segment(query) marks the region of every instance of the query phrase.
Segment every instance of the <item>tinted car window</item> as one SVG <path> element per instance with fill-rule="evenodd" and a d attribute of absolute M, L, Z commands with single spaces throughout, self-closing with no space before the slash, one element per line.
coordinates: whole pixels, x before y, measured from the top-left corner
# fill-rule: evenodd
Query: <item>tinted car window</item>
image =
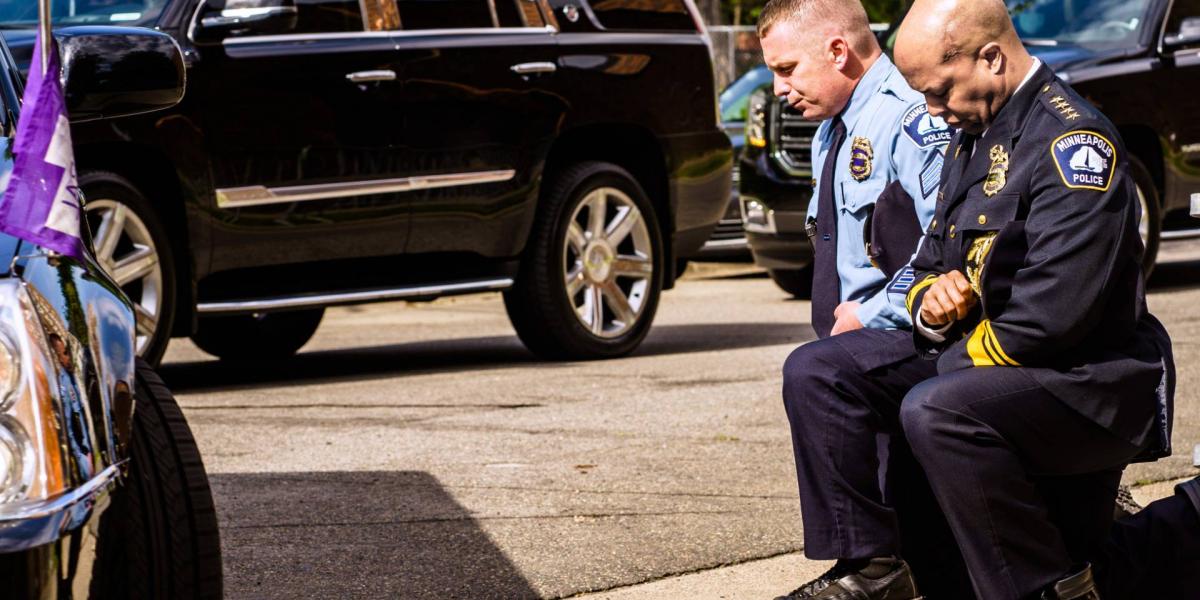
<path fill-rule="evenodd" d="M 590 5 L 601 25 L 607 29 L 664 30 L 677 30 L 696 31 L 696 26 L 683 0 L 595 0 Z"/>
<path fill-rule="evenodd" d="M 740 122 L 746 120 L 750 96 L 755 90 L 772 83 L 773 73 L 763 66 L 757 66 L 746 73 L 722 92 L 719 98 L 722 122 Z"/>
<path fill-rule="evenodd" d="M 1130 47 L 1136 44 L 1146 23 L 1147 10 L 1151 0 L 1099 0 L 1088 2 L 1069 0 L 1007 0 L 1018 33 L 1022 39 L 1031 42 L 1043 41 L 1093 47 Z"/>
<path fill-rule="evenodd" d="M 296 0 L 295 5 L 297 9 L 297 23 L 291 33 L 320 33 L 358 31 L 364 30 L 364 20 L 362 8 L 358 0 Z M 234 4 L 230 1 L 227 6 Z"/>
<path fill-rule="evenodd" d="M 51 14 L 55 24 L 71 25 L 92 24 L 123 25 L 142 25 L 155 22 L 168 0 L 74 0 L 69 2 L 64 0 L 56 0 L 51 3 Z M 36 24 L 38 19 L 38 3 L 31 0 L 0 0 L 0 22 L 7 24 L 26 24 L 32 26 Z"/>
<path fill-rule="evenodd" d="M 501 27 L 543 27 L 545 24 L 536 2 L 531 0 L 496 0 L 497 15 Z"/>
<path fill-rule="evenodd" d="M 405 30 L 479 28 L 490 28 L 497 25 L 487 0 L 399 0 L 397 4 L 399 9 L 401 28 Z"/>

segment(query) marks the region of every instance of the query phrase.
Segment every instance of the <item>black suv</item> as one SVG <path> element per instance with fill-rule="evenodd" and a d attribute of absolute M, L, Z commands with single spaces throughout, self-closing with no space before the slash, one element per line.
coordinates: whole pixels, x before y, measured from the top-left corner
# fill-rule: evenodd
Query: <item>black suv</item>
<path fill-rule="evenodd" d="M 179 107 L 165 113 L 80 125 L 72 131 L 100 259 L 139 307 L 140 353 L 151 361 L 160 357 L 170 336 L 190 336 L 202 349 L 226 359 L 289 355 L 311 338 L 326 306 L 396 299 L 423 300 L 454 294 L 501 290 L 514 327 L 527 346 L 545 357 L 610 357 L 633 351 L 648 331 L 662 290 L 673 286 L 676 260 L 696 255 L 727 208 L 732 160 L 729 140 L 719 127 L 709 46 L 691 0 L 327 0 L 142 0 L 132 3 L 84 0 L 54 5 L 56 24 L 121 23 L 155 27 L 177 39 L 187 61 L 188 93 Z M 0 9 L 0 19 L 19 60 L 29 60 L 35 4 L 13 2 Z"/>
<path fill-rule="evenodd" d="M 1200 230 L 1188 216 L 1190 195 L 1200 192 L 1200 37 L 1200 0 L 1130 0 L 1119 2 L 1051 0 L 1007 0 L 1017 29 L 1028 48 L 1116 123 L 1133 159 L 1129 162 L 1143 206 L 1141 232 L 1146 248 L 1144 268 L 1148 274 L 1157 260 L 1194 258 L 1200 243 Z M 803 230 L 812 185 L 811 142 L 818 123 L 805 122 L 796 111 L 776 101 L 765 88 L 752 98 L 753 109 L 747 128 L 747 145 L 739 164 L 743 213 L 748 240 L 757 263 L 768 268 L 783 289 L 802 296 L 810 282 L 811 247 Z"/>

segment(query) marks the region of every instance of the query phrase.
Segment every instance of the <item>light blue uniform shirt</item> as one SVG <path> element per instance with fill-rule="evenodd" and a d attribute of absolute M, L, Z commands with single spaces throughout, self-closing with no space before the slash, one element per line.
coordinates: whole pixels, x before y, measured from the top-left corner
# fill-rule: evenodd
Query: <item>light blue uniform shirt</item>
<path fill-rule="evenodd" d="M 856 301 L 861 303 L 856 316 L 865 327 L 879 329 L 912 328 L 903 294 L 888 294 L 888 277 L 870 263 L 865 247 L 864 225 L 870 209 L 887 186 L 897 179 L 913 199 L 922 230 L 926 231 L 933 217 L 945 150 L 953 132 L 942 120 L 929 115 L 922 94 L 911 89 L 888 57 L 882 54 L 860 81 L 841 117 L 847 129 L 847 135 L 837 158 L 833 180 L 835 205 L 840 209 L 837 218 L 837 269 L 841 286 L 841 302 Z M 822 175 L 820 171 L 832 144 L 832 121 L 821 122 L 814 139 L 812 152 L 816 183 L 808 209 L 808 217 L 816 219 Z M 895 277 L 903 277 L 907 269 L 902 269 Z M 863 174 L 868 163 L 870 174 Z"/>

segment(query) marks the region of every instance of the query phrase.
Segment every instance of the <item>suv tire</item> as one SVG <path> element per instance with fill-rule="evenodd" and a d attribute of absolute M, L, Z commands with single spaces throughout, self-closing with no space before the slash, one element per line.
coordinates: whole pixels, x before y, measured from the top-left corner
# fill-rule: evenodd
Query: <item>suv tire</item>
<path fill-rule="evenodd" d="M 144 195 L 127 179 L 108 171 L 90 171 L 82 174 L 78 181 L 85 197 L 85 211 L 92 236 L 96 259 L 105 272 L 115 281 L 137 309 L 137 354 L 152 365 L 158 365 L 169 341 L 176 308 L 177 275 L 169 238 L 160 216 Z M 119 230 L 111 227 L 115 224 L 120 226 Z"/>
<path fill-rule="evenodd" d="M 1144 252 L 1142 265 L 1144 278 L 1148 280 L 1155 267 L 1157 255 L 1160 246 L 1162 226 L 1162 211 L 1158 190 L 1150 173 L 1141 160 L 1131 156 L 1129 160 L 1129 171 L 1133 178 L 1138 194 L 1142 219 L 1139 223 L 1139 234 L 1142 238 L 1144 245 Z"/>
<path fill-rule="evenodd" d="M 780 289 L 797 299 L 810 299 L 812 291 L 813 273 L 812 265 L 802 269 L 769 269 L 768 273 L 771 278 Z"/>
<path fill-rule="evenodd" d="M 101 518 L 96 559 L 100 563 L 90 594 L 95 597 L 124 598 L 220 599 L 223 595 L 222 562 L 217 518 L 207 475 L 192 433 L 174 397 L 146 361 L 137 359 L 129 473 L 112 497 L 112 502 Z"/>
<path fill-rule="evenodd" d="M 610 163 L 589 161 L 576 164 L 547 177 L 531 237 L 514 286 L 504 293 L 506 311 L 520 339 L 532 352 L 545 359 L 596 359 L 623 356 L 633 351 L 644 339 L 652 323 L 662 289 L 664 267 L 670 264 L 664 254 L 662 236 L 654 210 L 641 186 L 625 169 Z M 566 279 L 572 278 L 571 292 Z"/>
<path fill-rule="evenodd" d="M 244 315 L 203 317 L 199 319 L 197 331 L 190 337 L 200 349 L 223 360 L 233 361 L 247 359 L 278 359 L 292 356 L 311 339 L 322 321 L 325 308 L 284 312 Z"/>

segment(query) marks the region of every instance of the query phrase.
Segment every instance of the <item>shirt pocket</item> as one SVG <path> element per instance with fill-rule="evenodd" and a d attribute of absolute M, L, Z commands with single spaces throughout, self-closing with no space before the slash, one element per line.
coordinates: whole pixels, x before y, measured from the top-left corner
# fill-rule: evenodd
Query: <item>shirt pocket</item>
<path fill-rule="evenodd" d="M 853 181 L 840 181 L 840 197 L 837 202 L 838 207 L 839 235 L 846 235 L 851 248 L 858 249 L 860 253 L 855 255 L 855 264 L 865 267 L 872 267 L 868 254 L 864 229 L 868 225 L 870 215 L 887 182 L 881 178 L 872 178 L 861 182 Z"/>

